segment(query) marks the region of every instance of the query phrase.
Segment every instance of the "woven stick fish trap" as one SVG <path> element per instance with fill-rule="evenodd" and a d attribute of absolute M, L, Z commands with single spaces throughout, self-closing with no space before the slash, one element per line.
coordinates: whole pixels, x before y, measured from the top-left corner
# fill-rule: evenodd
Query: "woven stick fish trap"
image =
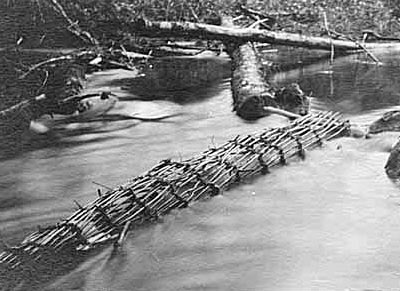
<path fill-rule="evenodd" d="M 124 184 L 99 196 L 95 201 L 83 207 L 78 205 L 79 209 L 67 219 L 53 226 L 39 229 L 24 239 L 19 245 L 5 248 L 0 255 L 0 277 L 10 278 L 11 273 L 16 281 L 22 274 L 42 273 L 57 267 L 65 259 L 69 259 L 106 242 L 119 242 L 128 229 L 164 215 L 173 209 L 186 207 L 192 202 L 217 195 L 223 190 L 249 177 L 268 173 L 270 168 L 285 164 L 288 159 L 297 157 L 305 158 L 305 150 L 313 148 L 334 137 L 347 135 L 349 131 L 349 123 L 341 120 L 339 114 L 327 112 L 320 113 L 299 118 L 286 127 L 271 129 L 252 135 L 238 136 L 219 147 L 209 149 L 199 155 L 183 161 L 164 160 L 144 174 L 135 178 Z"/>

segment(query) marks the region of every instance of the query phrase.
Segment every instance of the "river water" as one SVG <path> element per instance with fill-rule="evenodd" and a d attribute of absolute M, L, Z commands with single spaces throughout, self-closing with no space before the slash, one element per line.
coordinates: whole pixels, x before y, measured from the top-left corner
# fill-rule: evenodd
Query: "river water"
<path fill-rule="evenodd" d="M 116 252 L 108 247 L 88 258 L 75 269 L 40 288 L 46 290 L 124 291 L 129 290 L 277 290 L 400 290 L 400 188 L 387 178 L 383 170 L 390 146 L 397 138 L 397 133 L 385 133 L 369 139 L 340 138 L 327 143 L 321 148 L 308 152 L 306 160 L 293 162 L 251 182 L 240 185 L 222 195 L 170 214 L 157 223 L 131 232 L 121 250 Z M 219 144 L 238 134 L 247 134 L 267 127 L 287 124 L 286 120 L 277 116 L 270 116 L 251 123 L 243 121 L 231 112 L 231 96 L 229 80 L 222 78 L 198 89 L 175 92 L 153 92 L 158 96 L 165 94 L 167 100 L 146 102 L 137 100 L 142 95 L 129 85 L 133 77 L 128 73 L 117 70 L 92 74 L 88 81 L 89 90 L 111 90 L 120 97 L 120 103 L 109 113 L 114 119 L 94 122 L 85 121 L 54 124 L 49 134 L 28 138 L 29 149 L 0 161 L 0 238 L 11 245 L 18 242 L 38 225 L 49 225 L 72 214 L 75 207 L 73 199 L 83 204 L 95 199 L 97 187 L 93 182 L 113 187 L 145 171 L 162 159 L 169 158 L 179 159 L 189 157 L 213 144 Z M 312 109 L 337 110 L 357 124 L 366 125 L 390 109 L 398 108 L 400 99 L 400 65 L 396 54 L 382 55 L 383 66 L 374 66 L 362 56 L 338 58 L 332 68 L 325 62 L 272 76 L 271 80 L 281 85 L 297 81 L 306 92 L 312 94 Z M 162 122 L 144 122 L 120 118 L 130 113 L 143 116 L 178 115 Z M 146 94 L 153 94 L 150 87 Z"/>

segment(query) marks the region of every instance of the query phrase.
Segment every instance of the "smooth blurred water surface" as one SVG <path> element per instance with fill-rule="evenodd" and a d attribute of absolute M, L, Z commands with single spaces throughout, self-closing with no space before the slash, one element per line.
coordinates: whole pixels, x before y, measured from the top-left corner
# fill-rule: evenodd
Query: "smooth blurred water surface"
<path fill-rule="evenodd" d="M 390 145 L 397 140 L 397 133 L 385 133 L 369 139 L 340 138 L 308 153 L 306 160 L 293 162 L 253 181 L 240 185 L 218 197 L 172 213 L 156 224 L 130 232 L 122 249 L 114 253 L 110 247 L 91 257 L 72 272 L 50 283 L 46 290 L 141 290 L 283 290 L 396 290 L 400 288 L 400 188 L 386 177 L 383 169 Z M 0 237 L 9 244 L 17 243 L 38 225 L 49 225 L 70 215 L 74 209 L 73 199 L 83 204 L 95 199 L 97 186 L 92 181 L 113 187 L 145 171 L 162 159 L 169 158 L 182 159 L 202 151 L 212 144 L 219 144 L 238 134 L 247 134 L 267 127 L 287 124 L 286 120 L 275 115 L 251 123 L 243 121 L 233 113 L 229 79 L 224 79 L 198 89 L 166 93 L 168 101 L 137 101 L 134 87 L 124 90 L 118 80 L 123 79 L 125 84 L 132 76 L 126 72 L 117 70 L 93 74 L 89 80 L 89 90 L 111 90 L 120 97 L 119 105 L 108 114 L 138 114 L 146 116 L 180 113 L 177 117 L 159 123 L 122 120 L 71 123 L 54 125 L 53 131 L 44 137 L 27 137 L 28 150 L 0 161 Z M 337 110 L 357 124 L 367 125 L 388 110 L 399 107 L 400 93 L 398 80 L 400 76 L 399 55 L 382 54 L 383 65 L 378 67 L 365 61 L 364 57 L 348 57 L 337 59 L 332 68 L 325 62 L 272 76 L 271 80 L 280 85 L 297 81 L 307 93 L 312 92 L 314 109 Z M 179 103 L 174 98 L 174 94 L 179 95 Z M 154 92 L 159 97 L 163 92 Z"/>

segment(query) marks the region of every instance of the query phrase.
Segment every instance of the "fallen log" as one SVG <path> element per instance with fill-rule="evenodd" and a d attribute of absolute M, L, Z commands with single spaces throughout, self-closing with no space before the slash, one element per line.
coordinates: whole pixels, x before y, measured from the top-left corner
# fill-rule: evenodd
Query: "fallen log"
<path fill-rule="evenodd" d="M 255 50 L 251 43 L 247 43 L 238 46 L 234 44 L 227 50 L 231 58 L 231 85 L 233 100 L 233 110 L 241 117 L 245 119 L 256 119 L 268 114 L 264 109 L 265 106 L 278 107 L 278 105 L 271 91 L 263 77 L 263 72 Z"/>
<path fill-rule="evenodd" d="M 172 43 L 166 43 L 144 45 L 143 46 L 135 44 L 131 44 L 125 45 L 126 49 L 140 54 L 149 56 L 154 57 L 163 57 L 184 56 L 194 56 L 205 51 L 213 51 L 217 53 L 221 53 L 221 49 L 212 48 L 207 45 L 201 46 L 180 45 Z"/>
<path fill-rule="evenodd" d="M 305 151 L 321 145 L 322 141 L 348 134 L 349 124 L 341 120 L 339 114 L 327 112 L 321 112 L 315 115 L 309 115 L 297 119 L 288 126 L 281 128 L 269 129 L 257 134 L 239 136 L 216 148 L 210 148 L 201 154 L 183 161 L 164 160 L 147 172 L 118 187 L 111 189 L 86 206 L 82 206 L 77 203 L 79 209 L 68 218 L 55 225 L 39 229 L 28 236 L 18 245 L 12 247 L 6 246 L 0 254 L 0 277 L 6 291 L 16 286 L 34 283 L 38 278 L 50 276 L 63 268 L 68 269 L 72 264 L 73 258 L 80 259 L 83 255 L 105 243 L 121 244 L 128 230 L 149 221 L 153 221 L 174 209 L 186 207 L 196 201 L 214 196 L 247 178 L 265 174 L 272 168 L 283 164 L 296 157 L 305 158 Z M 65 260 L 71 263 L 66 265 Z"/>
<path fill-rule="evenodd" d="M 132 30 L 143 35 L 150 36 L 179 37 L 186 37 L 227 41 L 242 42 L 256 42 L 299 47 L 305 47 L 315 49 L 329 50 L 334 46 L 335 51 L 345 51 L 352 52 L 361 51 L 359 44 L 353 41 L 345 40 L 333 39 L 325 37 L 308 36 L 300 34 L 245 28 L 236 28 L 212 25 L 187 22 L 153 22 L 143 19 L 139 19 L 132 23 Z M 381 49 L 400 48 L 400 42 L 368 42 L 363 46 L 368 50 Z"/>
<path fill-rule="evenodd" d="M 363 37 L 365 42 L 369 41 L 372 39 L 378 40 L 391 41 L 400 42 L 400 38 L 380 35 L 377 31 L 369 29 L 365 29 L 361 32 L 363 33 Z"/>
<path fill-rule="evenodd" d="M 273 89 L 271 85 L 265 80 L 263 69 L 254 46 L 250 43 L 240 44 L 232 43 L 226 45 L 232 61 L 231 66 L 231 85 L 233 100 L 233 110 L 241 117 L 248 120 L 253 120 L 267 115 L 273 112 L 267 108 L 273 107 L 282 109 L 297 114 L 304 115 L 308 113 L 309 101 L 297 84 L 293 84 L 285 88 L 278 90 Z"/>

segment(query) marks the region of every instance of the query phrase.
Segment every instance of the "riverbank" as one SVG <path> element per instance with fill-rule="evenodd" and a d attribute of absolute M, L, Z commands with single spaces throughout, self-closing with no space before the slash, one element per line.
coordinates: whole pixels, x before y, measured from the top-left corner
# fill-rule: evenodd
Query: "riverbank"
<path fill-rule="evenodd" d="M 243 15 L 243 11 L 239 8 L 241 4 L 260 13 L 261 20 L 265 16 L 271 18 L 267 21 L 272 30 L 294 32 L 309 35 L 319 35 L 327 33 L 327 29 L 360 39 L 363 35 L 363 30 L 370 30 L 382 36 L 400 37 L 400 10 L 393 1 L 385 0 L 372 1 L 368 0 L 335 1 L 317 0 L 262 1 L 256 0 L 240 1 L 236 0 L 222 1 L 187 1 L 179 0 L 147 2 L 143 0 L 132 3 L 126 0 L 100 1 L 90 1 L 74 0 L 67 3 L 47 0 L 32 1 L 28 0 L 18 0 L 0 2 L 0 23 L 4 29 L 0 31 L 0 47 L 17 45 L 28 48 L 41 47 L 78 47 L 86 45 L 93 45 L 96 41 L 102 44 L 121 43 L 135 41 L 140 43 L 140 39 L 136 38 L 132 21 L 138 18 L 144 18 L 155 21 L 186 21 L 216 24 L 220 23 L 220 16 L 236 16 Z M 250 21 L 241 19 L 244 25 Z"/>

